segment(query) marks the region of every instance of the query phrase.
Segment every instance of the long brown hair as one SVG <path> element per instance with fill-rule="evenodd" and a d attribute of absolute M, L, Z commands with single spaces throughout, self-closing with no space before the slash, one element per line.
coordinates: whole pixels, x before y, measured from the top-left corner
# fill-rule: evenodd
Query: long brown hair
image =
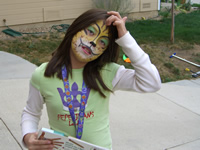
<path fill-rule="evenodd" d="M 87 11 L 78 17 L 70 26 L 67 31 L 63 40 L 59 46 L 53 54 L 53 55 L 47 66 L 46 70 L 44 75 L 47 77 L 51 77 L 55 75 L 55 73 L 57 73 L 57 77 L 61 79 L 62 79 L 61 66 L 65 65 L 67 70 L 68 76 L 70 73 L 72 77 L 72 69 L 70 56 L 70 52 L 72 39 L 76 33 L 82 30 L 99 20 L 103 20 L 105 21 L 109 16 L 105 10 L 99 9 L 92 9 Z M 99 92 L 101 96 L 105 97 L 105 96 L 98 84 L 100 84 L 103 89 L 109 91 L 111 91 L 104 83 L 100 73 L 101 68 L 107 63 L 112 62 L 116 62 L 118 58 L 119 54 L 119 48 L 115 41 L 118 37 L 118 33 L 116 27 L 112 25 L 108 26 L 109 32 L 109 44 L 107 48 L 101 56 L 100 56 L 96 59 L 86 64 L 83 71 L 83 78 L 85 82 L 88 87 L 95 90 Z"/>

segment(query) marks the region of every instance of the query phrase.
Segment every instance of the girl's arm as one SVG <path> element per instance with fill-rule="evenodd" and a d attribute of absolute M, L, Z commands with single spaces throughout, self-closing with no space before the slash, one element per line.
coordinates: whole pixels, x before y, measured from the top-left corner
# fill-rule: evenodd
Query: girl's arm
<path fill-rule="evenodd" d="M 138 45 L 132 36 L 127 31 L 125 24 L 127 17 L 121 17 L 119 13 L 114 11 L 111 11 L 107 13 L 111 16 L 106 20 L 106 25 L 109 25 L 108 26 L 112 24 L 117 27 L 118 33 L 118 37 L 119 39 L 115 41 L 121 46 L 125 54 L 130 58 L 132 66 L 134 67 L 134 71 L 133 69 L 126 69 L 122 66 L 119 68 L 114 79 L 112 83 L 113 85 L 113 90 L 119 90 L 117 89 L 126 90 L 131 90 L 139 92 L 152 92 L 156 91 L 161 88 L 161 83 L 159 74 L 155 66 L 151 64 L 150 60 L 148 56 Z"/>
<path fill-rule="evenodd" d="M 43 110 L 43 105 L 44 101 L 43 98 L 38 90 L 30 84 L 29 89 L 29 94 L 27 102 L 26 107 L 24 107 L 22 114 L 21 124 L 22 134 L 23 136 L 28 133 L 35 132 L 38 130 L 38 126 L 41 114 L 42 108 Z"/>
<path fill-rule="evenodd" d="M 134 70 L 132 69 L 125 69 L 122 65 L 118 70 L 114 79 L 112 83 L 113 85 L 113 90 L 130 90 L 140 92 L 154 92 L 160 89 L 161 85 L 161 82 L 159 74 L 156 68 L 151 62 L 148 55 L 141 49 L 129 32 L 128 31 L 125 35 L 120 38 L 116 40 L 116 43 L 121 46 L 124 52 L 129 58 L 131 60 L 131 64 L 134 68 Z"/>
<path fill-rule="evenodd" d="M 37 134 L 38 126 L 41 114 L 41 111 L 43 108 L 44 101 L 43 98 L 38 90 L 30 84 L 29 96 L 28 97 L 27 104 L 22 113 L 21 126 L 23 139 L 22 140 L 23 145 L 29 149 L 34 149 L 36 150 L 48 148 L 49 149 L 53 149 L 53 145 L 50 141 L 46 140 L 38 140 L 37 138 Z"/>

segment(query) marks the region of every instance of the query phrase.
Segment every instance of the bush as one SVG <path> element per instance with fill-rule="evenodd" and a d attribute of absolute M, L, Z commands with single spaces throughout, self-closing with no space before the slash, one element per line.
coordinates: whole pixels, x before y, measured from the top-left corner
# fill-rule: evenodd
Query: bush
<path fill-rule="evenodd" d="M 190 1 L 184 4 L 182 4 L 180 8 L 186 10 L 186 11 L 190 11 L 191 9 L 191 2 Z"/>
<path fill-rule="evenodd" d="M 133 0 L 122 0 L 124 1 L 120 0 L 93 0 L 95 7 L 98 8 L 104 9 L 108 11 L 112 11 L 111 10 L 119 12 L 121 15 L 125 15 L 129 13 L 130 11 L 134 9 L 134 5 L 132 1 Z"/>

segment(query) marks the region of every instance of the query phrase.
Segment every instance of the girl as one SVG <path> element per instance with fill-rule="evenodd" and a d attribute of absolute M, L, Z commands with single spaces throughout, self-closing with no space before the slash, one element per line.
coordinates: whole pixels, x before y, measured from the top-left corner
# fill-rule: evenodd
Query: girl
<path fill-rule="evenodd" d="M 67 31 L 65 36 L 60 45 L 54 53 L 51 60 L 47 63 L 43 64 L 35 70 L 30 81 L 30 91 L 26 106 L 23 111 L 21 124 L 24 144 L 30 149 L 53 149 L 54 145 L 49 140 L 37 140 L 37 128 L 44 102 L 47 107 L 49 122 L 51 129 L 61 132 L 68 136 L 69 135 L 97 145 L 111 149 L 112 145 L 109 124 L 109 98 L 111 93 L 117 90 L 125 90 L 141 92 L 154 92 L 160 89 L 161 83 L 159 74 L 156 68 L 150 61 L 148 56 L 138 45 L 134 39 L 126 29 L 125 24 L 127 17 L 122 18 L 119 13 L 114 11 L 108 12 L 98 9 L 92 9 L 79 16 L 71 25 Z M 119 46 L 121 46 L 125 54 L 130 58 L 133 69 L 126 69 L 122 66 L 116 64 L 119 52 Z"/>

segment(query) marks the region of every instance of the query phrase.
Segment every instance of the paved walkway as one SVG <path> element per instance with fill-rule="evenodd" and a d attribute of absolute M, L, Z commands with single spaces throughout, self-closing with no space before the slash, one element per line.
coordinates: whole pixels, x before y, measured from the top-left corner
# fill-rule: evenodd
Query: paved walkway
<path fill-rule="evenodd" d="M 111 131 L 113 142 L 113 149 L 116 150 L 200 150 L 200 78 L 193 80 L 186 80 L 162 84 L 161 90 L 155 93 L 142 94 L 124 91 L 119 91 L 111 96 L 110 107 L 110 111 Z M 29 79 L 36 66 L 21 58 L 11 54 L 0 51 L 0 140 L 0 150 L 19 150 L 24 149 L 21 144 L 21 136 L 20 125 L 21 113 L 26 101 L 28 94 Z M 40 127 L 48 127 L 46 113 L 44 110 Z"/>

